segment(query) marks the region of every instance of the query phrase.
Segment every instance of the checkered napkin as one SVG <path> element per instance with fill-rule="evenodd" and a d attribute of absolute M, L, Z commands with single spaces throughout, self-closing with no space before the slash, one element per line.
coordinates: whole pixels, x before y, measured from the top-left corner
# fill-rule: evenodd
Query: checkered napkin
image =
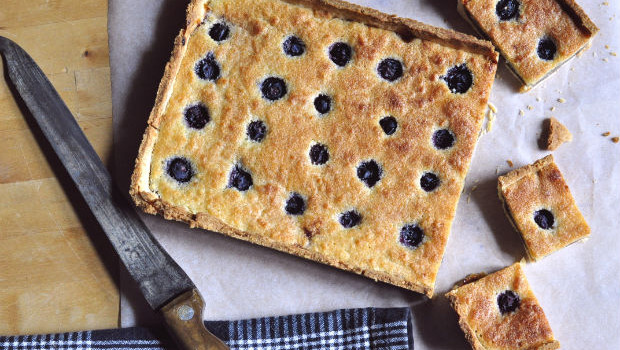
<path fill-rule="evenodd" d="M 255 349 L 413 349 L 413 341 L 411 329 L 411 315 L 408 308 L 367 308 L 363 309 L 347 309 L 321 313 L 314 313 L 234 321 L 210 321 L 204 322 L 208 329 L 234 349 L 246 350 Z M 41 335 L 9 336 L 0 336 L 0 350 L 118 350 L 122 349 L 151 350 L 176 349 L 164 331 L 137 327 L 130 328 Z"/>

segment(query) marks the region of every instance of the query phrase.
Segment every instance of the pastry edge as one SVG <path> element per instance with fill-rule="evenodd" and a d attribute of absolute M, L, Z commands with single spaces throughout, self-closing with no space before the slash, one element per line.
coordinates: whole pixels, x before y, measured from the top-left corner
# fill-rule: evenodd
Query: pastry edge
<path fill-rule="evenodd" d="M 163 77 L 158 88 L 154 106 L 148 118 L 147 127 L 142 139 L 131 180 L 130 194 L 135 204 L 145 212 L 153 215 L 160 214 L 166 219 L 185 222 L 192 228 L 201 228 L 291 254 L 365 276 L 374 280 L 387 283 L 424 294 L 430 298 L 434 291 L 434 284 L 416 283 L 386 273 L 349 266 L 345 263 L 299 246 L 288 245 L 267 239 L 260 235 L 238 230 L 223 223 L 216 218 L 204 213 L 191 214 L 187 209 L 164 201 L 149 186 L 152 151 L 158 135 L 158 128 L 169 99 L 186 50 L 186 44 L 194 30 L 201 24 L 206 12 L 205 5 L 209 0 L 192 0 L 186 11 L 187 18 L 185 27 L 179 33 L 175 39 L 171 57 L 165 68 Z M 279 0 L 294 4 L 303 4 L 307 7 L 335 12 L 339 18 L 358 21 L 367 25 L 393 31 L 402 36 L 402 29 L 410 30 L 412 35 L 426 40 L 437 41 L 443 45 L 485 56 L 490 62 L 497 64 L 499 56 L 491 42 L 451 30 L 435 27 L 413 20 L 386 14 L 376 10 L 338 0 Z"/>

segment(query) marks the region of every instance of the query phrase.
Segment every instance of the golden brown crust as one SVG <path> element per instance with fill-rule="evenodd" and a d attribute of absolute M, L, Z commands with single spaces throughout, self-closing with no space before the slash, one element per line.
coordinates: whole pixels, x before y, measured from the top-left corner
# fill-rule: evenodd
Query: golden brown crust
<path fill-rule="evenodd" d="M 520 16 L 516 19 L 505 21 L 499 21 L 495 11 L 496 1 L 488 0 L 459 0 L 459 12 L 480 33 L 491 40 L 504 57 L 511 71 L 520 79 L 523 84 L 521 92 L 527 91 L 551 74 L 564 63 L 589 46 L 591 39 L 599 30 L 574 0 L 520 0 Z M 550 37 L 556 43 L 557 53 L 552 60 L 541 60 L 536 53 L 538 42 L 542 37 Z"/>
<path fill-rule="evenodd" d="M 450 31 L 435 28 L 413 21 L 383 14 L 377 11 L 333 0 L 315 1 L 293 1 L 310 6 L 318 18 L 332 18 L 334 14 L 366 23 L 374 27 L 392 30 L 404 38 L 419 42 L 409 36 L 430 38 L 460 52 L 454 53 L 462 59 L 468 58 L 478 74 L 475 86 L 475 97 L 472 106 L 457 101 L 447 102 L 442 112 L 448 115 L 449 125 L 457 135 L 462 135 L 463 144 L 450 160 L 450 168 L 454 169 L 455 179 L 446 182 L 448 199 L 437 220 L 428 219 L 428 233 L 433 235 L 435 243 L 424 250 L 430 258 L 422 263 L 424 267 L 418 272 L 401 272 L 420 262 L 418 258 L 410 260 L 410 253 L 403 252 L 401 248 L 388 250 L 376 260 L 384 259 L 389 266 L 404 266 L 390 269 L 380 263 L 373 264 L 368 256 L 369 263 L 359 264 L 343 255 L 342 247 L 333 248 L 334 237 L 346 241 L 361 253 L 373 250 L 368 247 L 369 240 L 373 238 L 391 245 L 391 238 L 379 236 L 379 231 L 371 231 L 365 236 L 356 231 L 348 237 L 337 237 L 337 232 L 327 235 L 335 223 L 326 223 L 316 216 L 303 219 L 301 234 L 286 220 L 280 229 L 259 229 L 255 227 L 269 227 L 268 219 L 258 218 L 254 228 L 248 228 L 248 222 L 235 221 L 240 215 L 216 214 L 216 204 L 198 208 L 188 201 L 183 201 L 186 205 L 172 199 L 180 189 L 160 179 L 162 157 L 176 148 L 177 141 L 184 140 L 183 132 L 172 133 L 174 118 L 166 114 L 166 110 L 183 104 L 186 94 L 174 92 L 177 75 L 182 82 L 189 82 L 187 75 L 188 64 L 183 61 L 186 57 L 202 54 L 196 48 L 186 49 L 192 45 L 192 35 L 197 32 L 206 13 L 220 2 L 193 0 L 188 9 L 188 25 L 177 37 L 171 60 L 166 68 L 140 149 L 132 181 L 131 193 L 136 204 L 151 214 L 158 213 L 169 219 L 187 222 L 190 226 L 207 229 L 354 272 L 431 296 L 435 278 L 442 256 L 462 184 L 481 125 L 483 112 L 477 107 L 486 105 L 498 59 L 490 43 Z M 257 184 L 255 186 L 257 195 L 274 204 L 273 208 L 278 209 L 282 194 L 281 185 Z M 243 13 L 230 13 L 226 19 L 240 26 L 249 33 L 262 33 L 266 25 L 260 20 L 243 22 Z M 385 95 L 393 108 L 399 110 L 407 102 L 408 96 L 388 91 Z M 397 150 L 393 156 L 402 159 L 412 147 L 411 143 L 388 140 Z M 372 45 L 364 45 L 364 38 L 360 37 L 359 55 L 366 58 L 376 55 Z M 342 107 L 351 108 L 351 113 L 364 112 L 368 105 L 360 103 Z M 342 187 L 341 183 L 319 180 L 323 188 Z M 381 195 L 396 200 L 400 198 L 395 191 L 384 189 Z M 344 154 L 343 162 L 352 162 L 357 154 Z M 274 153 L 274 160 L 258 166 L 278 164 L 280 156 Z M 351 142 L 346 139 L 334 137 L 333 144 Z M 222 171 L 215 168 L 210 173 L 214 179 Z M 161 140 L 169 140 L 167 145 L 155 146 Z M 261 209 L 262 216 L 268 216 L 270 211 Z M 275 169 L 260 168 L 265 172 L 274 171 L 282 172 Z M 292 100 L 306 97 L 291 95 Z M 310 240 L 311 236 L 314 249 L 309 249 Z M 427 101 L 412 99 L 423 105 Z M 230 197 L 225 201 L 234 201 L 236 197 Z M 250 212 L 257 207 L 247 207 Z M 227 192 L 226 196 L 238 196 Z M 219 219 L 220 215 L 225 216 L 226 220 Z M 435 57 L 443 62 L 444 57 Z M 331 189 L 325 193 L 336 193 Z M 223 85 L 227 78 L 222 76 Z M 462 118 L 459 113 L 470 117 Z M 254 109 L 253 114 L 261 114 Z M 236 108 L 229 104 L 228 109 Z M 429 41 L 427 45 L 436 45 Z"/>
<path fill-rule="evenodd" d="M 498 190 L 500 197 L 505 204 L 506 213 L 524 241 L 529 257 L 533 260 L 537 260 L 581 239 L 587 237 L 590 233 L 590 229 L 578 208 L 562 175 L 554 161 L 551 154 L 530 165 L 524 166 L 498 178 Z M 544 209 L 551 211 L 554 217 L 554 224 L 551 229 L 541 229 L 534 220 L 534 212 Z"/>
<path fill-rule="evenodd" d="M 560 346 L 559 342 L 553 338 L 553 334 L 545 315 L 527 281 L 520 262 L 515 264 L 479 279 L 456 288 L 445 294 L 451 305 L 459 316 L 459 324 L 464 332 L 467 339 L 475 350 L 556 349 Z M 498 294 L 510 289 L 520 297 L 520 305 L 516 310 L 505 314 L 501 314 L 497 305 Z"/>
<path fill-rule="evenodd" d="M 545 147 L 547 150 L 554 151 L 561 145 L 572 140 L 572 135 L 568 129 L 555 118 L 551 116 L 551 118 L 545 121 L 546 129 L 542 136 L 544 137 Z"/>

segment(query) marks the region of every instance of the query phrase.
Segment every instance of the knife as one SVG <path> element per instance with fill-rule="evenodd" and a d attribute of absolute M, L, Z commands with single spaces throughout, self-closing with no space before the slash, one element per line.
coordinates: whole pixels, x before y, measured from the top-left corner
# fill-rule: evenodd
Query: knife
<path fill-rule="evenodd" d="M 151 308 L 162 313 L 168 329 L 181 347 L 186 350 L 193 349 L 210 350 L 229 349 L 226 345 L 205 328 L 202 317 L 204 300 L 191 280 L 154 238 L 137 214 L 113 184 L 111 177 L 69 110 L 40 68 L 22 48 L 12 41 L 0 35 L 0 51 L 5 59 L 6 70 L 18 93 L 69 174 L 72 180 L 97 220 L 132 277 L 138 284 L 141 291 Z"/>

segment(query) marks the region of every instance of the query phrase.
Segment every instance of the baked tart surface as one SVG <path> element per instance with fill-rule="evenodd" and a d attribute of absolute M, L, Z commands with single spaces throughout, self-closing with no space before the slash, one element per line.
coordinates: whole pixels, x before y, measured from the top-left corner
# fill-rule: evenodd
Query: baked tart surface
<path fill-rule="evenodd" d="M 149 212 L 328 264 L 431 295 L 465 177 L 477 141 L 496 68 L 497 56 L 490 44 L 449 30 L 439 29 L 339 1 L 195 0 L 189 5 L 187 26 L 179 35 L 158 92 L 133 175 L 131 193 L 137 204 Z"/>
<path fill-rule="evenodd" d="M 498 178 L 498 193 L 504 205 L 505 211 L 509 219 L 522 238 L 529 257 L 533 260 L 538 260 L 568 245 L 583 239 L 590 235 L 591 230 L 577 206 L 568 186 L 555 162 L 551 154 L 531 164 L 514 170 Z"/>
<path fill-rule="evenodd" d="M 459 323 L 473 349 L 478 350 L 515 350 L 519 349 L 538 350 L 550 350 L 560 348 L 560 343 L 554 339 L 553 333 L 543 310 L 530 287 L 520 262 L 488 275 L 478 275 L 471 279 L 466 279 L 463 285 L 458 285 L 446 295 L 459 317 Z"/>
<path fill-rule="evenodd" d="M 591 40 L 599 30 L 575 0 L 458 0 L 459 11 L 463 17 L 471 23 L 478 32 L 491 40 L 505 58 L 509 67 L 523 83 L 522 91 L 526 91 L 551 74 L 562 64 L 590 45 Z"/>

